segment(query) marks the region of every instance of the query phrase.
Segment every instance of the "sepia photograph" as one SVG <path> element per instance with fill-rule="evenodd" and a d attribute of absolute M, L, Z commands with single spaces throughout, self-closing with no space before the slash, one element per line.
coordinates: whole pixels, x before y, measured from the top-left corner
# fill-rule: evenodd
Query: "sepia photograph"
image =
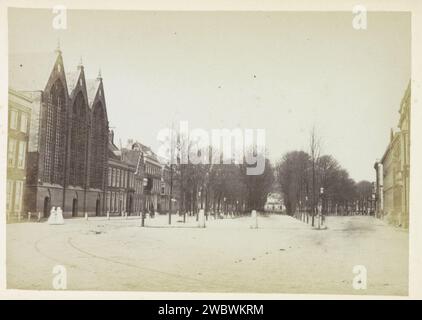
<path fill-rule="evenodd" d="M 59 4 L 46 8 L 8 7 L 7 12 L 8 59 L 7 106 L 7 166 L 5 206 L 6 285 L 8 290 L 269 294 L 315 294 L 405 297 L 409 295 L 409 243 L 412 226 L 410 201 L 411 171 L 412 23 L 410 11 L 371 11 L 358 3 L 347 11 L 304 11 L 238 10 L 216 11 L 73 9 Z"/>

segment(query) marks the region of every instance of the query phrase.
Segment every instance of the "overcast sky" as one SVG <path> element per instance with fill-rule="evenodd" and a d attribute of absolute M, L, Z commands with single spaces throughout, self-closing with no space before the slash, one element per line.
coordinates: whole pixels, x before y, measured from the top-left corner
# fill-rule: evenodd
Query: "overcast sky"
<path fill-rule="evenodd" d="M 52 24 L 53 13 L 49 10 L 10 9 L 9 14 L 9 53 L 53 52 L 60 37 L 66 71 L 74 70 L 82 55 L 87 77 L 95 78 L 100 67 L 103 78 L 110 125 L 124 145 L 129 137 L 156 148 L 158 130 L 170 126 L 172 121 L 187 120 L 191 128 L 262 128 L 266 130 L 266 143 L 272 162 L 291 150 L 308 150 L 309 133 L 314 124 L 322 139 L 322 153 L 333 155 L 355 180 L 374 180 L 373 162 L 382 156 L 388 143 L 390 128 L 397 125 L 400 102 L 410 77 L 410 15 L 406 13 L 368 13 L 368 29 L 357 31 L 352 28 L 352 13 L 216 12 L 67 11 L 67 30 L 53 30 Z"/>

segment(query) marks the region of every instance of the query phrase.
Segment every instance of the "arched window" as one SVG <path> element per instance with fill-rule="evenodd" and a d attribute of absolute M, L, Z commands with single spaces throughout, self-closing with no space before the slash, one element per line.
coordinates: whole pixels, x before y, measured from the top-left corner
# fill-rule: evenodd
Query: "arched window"
<path fill-rule="evenodd" d="M 44 175 L 44 181 L 63 185 L 64 171 L 65 144 L 66 124 L 65 118 L 66 112 L 64 87 L 61 81 L 57 80 L 50 89 L 46 108 L 45 125 L 46 129 L 45 144 Z"/>
<path fill-rule="evenodd" d="M 101 102 L 97 102 L 94 106 L 92 117 L 91 151 L 90 160 L 90 187 L 102 189 L 103 183 L 106 167 L 106 154 L 108 138 L 106 119 L 104 108 Z"/>
<path fill-rule="evenodd" d="M 70 151 L 70 170 L 69 181 L 70 185 L 84 187 L 86 179 L 86 155 L 88 138 L 87 106 L 83 95 L 80 91 L 73 104 L 72 111 Z"/>

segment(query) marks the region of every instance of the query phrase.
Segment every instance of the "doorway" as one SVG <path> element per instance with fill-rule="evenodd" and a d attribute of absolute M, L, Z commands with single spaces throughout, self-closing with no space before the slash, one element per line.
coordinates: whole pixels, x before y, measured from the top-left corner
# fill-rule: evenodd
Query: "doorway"
<path fill-rule="evenodd" d="M 50 212 L 50 199 L 49 197 L 45 197 L 44 200 L 43 213 L 43 217 L 45 218 L 49 218 Z"/>
<path fill-rule="evenodd" d="M 96 211 L 96 216 L 100 216 L 100 199 L 97 199 L 96 202 L 96 207 L 95 211 L 96 209 L 95 213 Z"/>
<path fill-rule="evenodd" d="M 74 198 L 72 204 L 72 217 L 77 217 L 78 215 L 78 199 L 76 198 Z"/>
<path fill-rule="evenodd" d="M 133 199 L 132 195 L 129 195 L 128 203 L 127 207 L 128 215 L 132 215 L 131 214 L 133 210 Z"/>

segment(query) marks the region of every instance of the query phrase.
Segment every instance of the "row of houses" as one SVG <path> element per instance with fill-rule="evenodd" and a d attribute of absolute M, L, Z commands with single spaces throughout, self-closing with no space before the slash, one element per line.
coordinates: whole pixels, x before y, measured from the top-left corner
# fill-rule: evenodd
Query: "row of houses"
<path fill-rule="evenodd" d="M 131 215 L 146 211 L 157 212 L 167 212 L 170 201 L 177 203 L 177 199 L 170 196 L 169 166 L 165 165 L 150 148 L 138 142 L 130 141 L 125 148 L 118 148 L 114 141 L 114 131 L 110 131 L 102 76 L 100 71 L 96 79 L 86 79 L 82 61 L 72 72 L 66 72 L 64 65 L 62 52 L 59 47 L 53 54 L 40 56 L 10 55 L 9 60 L 9 100 L 7 175 L 7 197 L 6 209 L 8 221 L 18 220 L 30 213 L 47 218 L 52 207 L 61 207 L 65 217 L 100 216 L 108 213 L 118 215 L 125 213 Z"/>
<path fill-rule="evenodd" d="M 411 87 L 409 82 L 399 108 L 399 121 L 396 129 L 391 129 L 389 143 L 381 159 L 375 162 L 374 167 L 376 174 L 375 190 L 376 204 L 376 213 L 377 217 L 384 219 L 393 225 L 408 228 L 409 224 L 409 207 L 410 151 L 410 132 L 411 110 Z"/>

